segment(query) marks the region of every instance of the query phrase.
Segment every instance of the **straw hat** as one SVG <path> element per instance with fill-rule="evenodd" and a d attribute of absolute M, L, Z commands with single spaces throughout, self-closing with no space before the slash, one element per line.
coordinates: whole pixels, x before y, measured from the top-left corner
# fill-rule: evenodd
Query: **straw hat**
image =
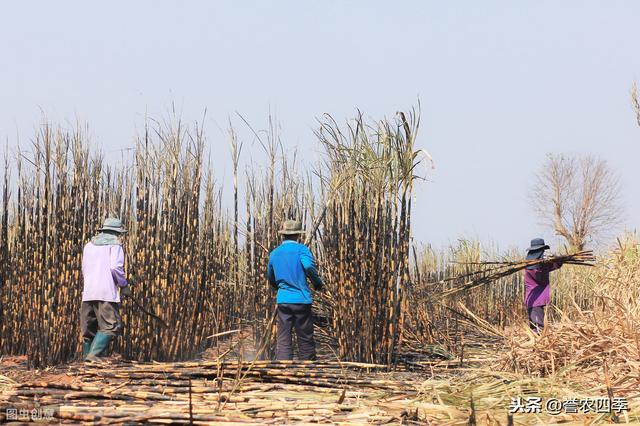
<path fill-rule="evenodd" d="M 98 231 L 111 231 L 116 232 L 121 234 L 127 232 L 123 225 L 121 220 L 117 218 L 106 218 L 101 228 L 98 229 Z"/>
<path fill-rule="evenodd" d="M 283 224 L 281 229 L 277 232 L 280 234 L 283 235 L 297 235 L 304 234 L 304 230 L 302 228 L 301 222 L 293 220 L 286 220 Z"/>

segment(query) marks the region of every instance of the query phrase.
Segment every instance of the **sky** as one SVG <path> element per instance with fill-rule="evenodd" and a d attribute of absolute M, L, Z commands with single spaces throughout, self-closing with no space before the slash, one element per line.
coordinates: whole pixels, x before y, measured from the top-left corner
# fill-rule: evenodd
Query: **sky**
<path fill-rule="evenodd" d="M 238 126 L 237 111 L 257 129 L 266 128 L 270 112 L 281 123 L 284 146 L 301 151 L 309 162 L 318 158 L 320 149 L 313 134 L 318 118 L 325 112 L 345 121 L 359 109 L 373 119 L 393 116 L 397 110 L 407 111 L 420 100 L 422 112 L 421 129 L 415 145 L 430 152 L 436 164 L 416 190 L 413 230 L 417 241 L 441 247 L 464 237 L 490 241 L 500 247 L 525 248 L 531 238 L 541 236 L 557 243 L 553 233 L 539 224 L 526 196 L 536 173 L 549 153 L 588 154 L 603 158 L 621 175 L 626 229 L 640 229 L 640 168 L 640 131 L 631 108 L 630 89 L 634 81 L 640 82 L 640 10 L 639 1 L 397 1 L 185 1 L 87 2 L 62 0 L 6 2 L 0 7 L 0 136 L 10 147 L 31 140 L 44 114 L 49 121 L 67 125 L 79 121 L 88 123 L 94 144 L 111 157 L 133 144 L 147 117 L 167 118 L 173 104 L 185 121 L 201 120 L 206 109 L 204 124 L 219 179 L 229 181 L 230 159 L 226 130 L 230 117 Z M 259 147 L 245 131 L 243 164 L 245 168 Z"/>

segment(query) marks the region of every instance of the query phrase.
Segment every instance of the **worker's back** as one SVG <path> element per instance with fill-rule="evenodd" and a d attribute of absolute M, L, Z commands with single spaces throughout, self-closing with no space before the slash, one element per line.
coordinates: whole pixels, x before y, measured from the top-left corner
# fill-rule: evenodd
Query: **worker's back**
<path fill-rule="evenodd" d="M 555 270 L 561 267 L 561 264 L 553 263 L 551 264 L 535 265 L 526 268 L 524 273 L 525 295 L 525 304 L 527 307 L 542 306 L 546 305 L 550 303 L 550 272 Z"/>
<path fill-rule="evenodd" d="M 113 272 L 119 262 L 119 259 L 124 258 L 123 250 L 120 245 L 97 245 L 92 242 L 88 242 L 83 249 L 82 268 L 84 283 L 83 296 L 82 301 L 99 301 L 120 302 L 120 296 Z"/>
<path fill-rule="evenodd" d="M 311 292 L 306 280 L 305 267 L 313 266 L 315 268 L 312 255 L 308 248 L 304 245 L 292 240 L 285 240 L 283 243 L 271 252 L 269 260 L 269 273 L 272 273 L 278 287 L 277 298 L 277 304 L 312 304 L 312 299 Z M 302 262 L 310 263 L 312 265 L 306 265 Z"/>

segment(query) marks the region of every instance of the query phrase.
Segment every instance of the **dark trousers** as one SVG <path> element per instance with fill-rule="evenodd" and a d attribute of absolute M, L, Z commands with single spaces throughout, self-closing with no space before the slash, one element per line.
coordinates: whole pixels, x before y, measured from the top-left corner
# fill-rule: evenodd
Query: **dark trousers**
<path fill-rule="evenodd" d="M 118 303 L 102 301 L 84 301 L 81 307 L 81 327 L 83 340 L 88 342 L 92 341 L 98 331 L 115 336 L 122 330 L 122 322 L 118 308 Z"/>
<path fill-rule="evenodd" d="M 295 327 L 299 356 L 303 360 L 316 360 L 316 354 L 315 343 L 313 335 L 313 322 L 311 304 L 277 304 L 277 321 L 278 327 L 276 357 L 277 360 L 293 360 L 292 333 L 292 329 Z"/>
<path fill-rule="evenodd" d="M 543 306 L 529 307 L 527 308 L 529 320 L 529 324 L 531 329 L 539 333 L 544 327 L 545 307 L 543 304 Z"/>

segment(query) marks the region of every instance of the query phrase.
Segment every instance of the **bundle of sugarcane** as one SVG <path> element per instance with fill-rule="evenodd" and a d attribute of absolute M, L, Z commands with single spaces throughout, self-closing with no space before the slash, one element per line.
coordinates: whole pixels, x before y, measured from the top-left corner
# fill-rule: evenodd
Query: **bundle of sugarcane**
<path fill-rule="evenodd" d="M 330 362 L 278 361 L 232 362 L 203 361 L 201 362 L 167 363 L 152 364 L 140 363 L 121 363 L 114 367 L 109 364 L 93 366 L 88 369 L 79 369 L 74 373 L 81 377 L 98 377 L 115 379 L 140 380 L 148 380 L 159 377 L 174 380 L 193 380 L 197 379 L 220 380 L 225 377 L 241 377 L 264 383 L 279 383 L 302 384 L 321 387 L 354 386 L 382 389 L 393 391 L 403 387 L 403 383 L 393 380 L 385 380 L 370 373 L 388 370 L 388 366 L 377 364 Z"/>
<path fill-rule="evenodd" d="M 561 255 L 556 255 L 542 259 L 498 262 L 476 262 L 472 264 L 482 267 L 481 269 L 463 275 L 442 280 L 435 283 L 431 283 L 428 285 L 435 285 L 447 283 L 451 281 L 464 281 L 463 285 L 448 289 L 434 296 L 437 298 L 443 298 L 460 292 L 465 291 L 487 284 L 491 283 L 500 279 L 519 272 L 530 266 L 557 264 L 566 264 L 588 266 L 593 266 L 596 259 L 592 251 L 581 251 L 573 254 Z"/>
<path fill-rule="evenodd" d="M 235 395 L 229 395 L 214 388 L 205 391 L 195 386 L 185 388 L 185 392 L 175 393 L 167 392 L 168 389 L 140 390 L 138 386 L 124 383 L 117 387 L 84 386 L 77 389 L 49 386 L 44 383 L 6 392 L 1 396 L 11 407 L 30 410 L 34 406 L 28 402 L 37 396 L 41 408 L 50 408 L 50 414 L 55 422 L 76 421 L 110 423 L 139 424 L 158 423 L 206 424 L 226 422 L 250 423 L 271 420 L 276 424 L 282 424 L 287 420 L 318 421 L 319 417 L 343 422 L 355 408 L 355 402 L 360 395 L 333 392 L 322 395 L 315 390 L 314 394 L 321 400 L 313 400 L 301 395 L 299 387 L 253 387 Z M 345 401 L 348 396 L 351 400 Z"/>

